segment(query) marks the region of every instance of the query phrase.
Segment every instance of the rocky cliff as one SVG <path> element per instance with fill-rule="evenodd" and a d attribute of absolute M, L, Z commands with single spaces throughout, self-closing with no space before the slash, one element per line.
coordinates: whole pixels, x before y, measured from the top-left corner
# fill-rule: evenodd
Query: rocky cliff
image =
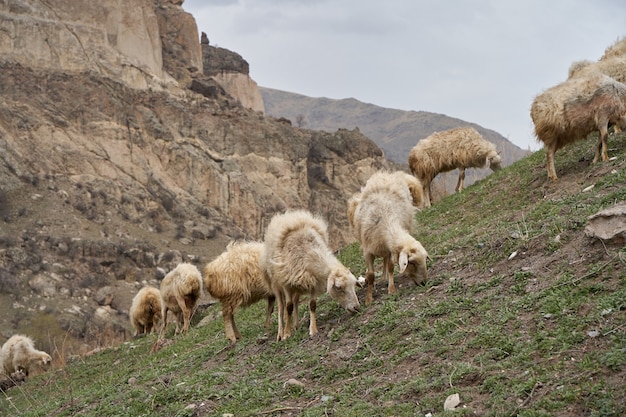
<path fill-rule="evenodd" d="M 3 339 L 16 331 L 28 332 L 48 351 L 67 334 L 90 345 L 127 337 L 129 300 L 142 284 L 157 285 L 165 272 L 183 259 L 201 264 L 221 251 L 230 238 L 260 239 L 271 216 L 288 208 L 307 208 L 324 216 L 329 222 L 332 247 L 336 248 L 352 238 L 346 219 L 345 201 L 377 169 L 389 166 L 378 147 L 357 130 L 341 130 L 331 133 L 302 130 L 239 105 L 238 101 L 217 91 L 212 99 L 186 88 L 195 81 L 205 81 L 195 22 L 180 8 L 180 1 L 132 0 L 122 3 L 104 0 L 62 1 L 11 0 L 0 3 L 0 225 L 0 329 Z M 173 21 L 181 27 L 170 30 Z"/>

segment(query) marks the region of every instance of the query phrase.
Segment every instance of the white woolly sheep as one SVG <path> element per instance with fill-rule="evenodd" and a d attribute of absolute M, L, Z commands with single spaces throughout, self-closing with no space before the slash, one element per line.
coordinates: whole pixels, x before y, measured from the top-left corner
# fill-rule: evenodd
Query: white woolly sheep
<path fill-rule="evenodd" d="M 181 263 L 166 275 L 161 283 L 160 289 L 163 302 L 162 313 L 162 319 L 163 323 L 161 331 L 161 337 L 164 333 L 167 325 L 167 313 L 169 309 L 176 315 L 176 334 L 179 334 L 179 327 L 182 323 L 182 332 L 186 332 L 189 327 L 192 314 L 193 314 L 198 300 L 202 294 L 202 277 L 200 272 L 196 266 L 188 263 Z"/>
<path fill-rule="evenodd" d="M 538 140 L 542 142 L 546 149 L 547 169 L 548 177 L 554 181 L 558 179 L 554 164 L 554 156 L 557 151 L 568 144 L 585 138 L 596 129 L 600 132 L 593 163 L 597 162 L 601 156 L 603 161 L 608 160 L 607 147 L 608 124 L 619 125 L 623 123 L 626 112 L 626 86 L 605 75 L 598 72 L 589 73 L 571 78 L 545 91 L 536 97 L 532 104 L 530 114 L 535 126 L 535 134 Z"/>
<path fill-rule="evenodd" d="M 388 294 L 396 293 L 393 273 L 394 269 L 394 264 L 398 264 L 399 272 L 408 276 L 417 284 L 424 282 L 427 278 L 426 260 L 428 255 L 423 246 L 410 234 L 414 231 L 415 209 L 405 183 L 397 181 L 397 176 L 384 172 L 376 172 L 367 182 L 360 192 L 352 196 L 348 203 L 348 218 L 355 234 L 360 243 L 367 269 L 366 273 L 367 291 L 365 302 L 368 306 L 372 302 L 375 277 L 373 264 L 375 257 L 381 257 L 383 261 L 383 277 L 388 283 Z"/>
<path fill-rule="evenodd" d="M 162 313 L 163 303 L 160 290 L 153 287 L 142 287 L 135 296 L 132 301 L 129 313 L 131 323 L 135 331 L 135 336 L 143 334 L 147 335 L 156 330 L 158 325 L 162 319 Z"/>
<path fill-rule="evenodd" d="M 17 371 L 22 371 L 27 377 L 32 366 L 38 366 L 49 367 L 51 363 L 51 356 L 46 352 L 35 349 L 32 339 L 24 335 L 13 335 L 6 341 L 0 350 L 0 369 L 4 374 L 8 376 Z"/>
<path fill-rule="evenodd" d="M 222 305 L 222 312 L 225 328 L 226 337 L 233 343 L 242 337 L 234 321 L 234 313 L 239 306 L 246 307 L 263 299 L 267 299 L 268 303 L 265 326 L 269 328 L 271 315 L 273 310 L 275 298 L 264 271 L 260 264 L 260 258 L 264 243 L 258 242 L 231 242 L 223 253 L 205 266 L 203 272 L 204 288 L 212 297 L 219 299 Z"/>
<path fill-rule="evenodd" d="M 330 296 L 348 312 L 354 313 L 361 307 L 355 291 L 355 286 L 359 284 L 353 274 L 333 255 L 328 246 L 327 222 L 303 210 L 297 210 L 275 215 L 271 220 L 265 233 L 264 249 L 261 256 L 261 264 L 278 303 L 278 331 L 277 340 L 284 340 L 291 336 L 292 322 L 297 315 L 298 302 L 301 295 L 310 294 L 309 306 L 310 316 L 309 335 L 314 336 L 318 331 L 316 321 L 316 301 L 318 296 L 326 290 Z"/>
<path fill-rule="evenodd" d="M 501 159 L 494 144 L 486 140 L 473 127 L 460 127 L 440 132 L 436 132 L 426 138 L 421 140 L 411 149 L 408 160 L 411 173 L 421 181 L 423 187 L 424 205 L 429 208 L 432 202 L 430 190 L 432 180 L 440 173 L 459 168 L 459 176 L 455 190 L 460 193 L 464 188 L 465 168 L 479 168 L 488 167 L 495 171 L 501 168 Z"/>

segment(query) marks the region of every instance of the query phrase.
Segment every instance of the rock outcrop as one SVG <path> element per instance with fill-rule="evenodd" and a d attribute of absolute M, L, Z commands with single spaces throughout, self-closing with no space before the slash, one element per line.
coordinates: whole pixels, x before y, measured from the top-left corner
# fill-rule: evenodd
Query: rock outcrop
<path fill-rule="evenodd" d="M 70 0 L 13 0 L 0 3 L 0 54 L 4 60 L 11 61 L 33 69 L 59 71 L 68 73 L 89 71 L 104 77 L 116 79 L 134 88 L 146 88 L 171 79 L 163 70 L 162 49 L 157 19 L 152 1 L 144 0 L 128 0 L 122 4 L 116 0 L 86 1 L 77 2 Z"/>
<path fill-rule="evenodd" d="M 260 112 L 264 113 L 264 105 L 261 93 L 256 82 L 249 77 L 249 66 L 248 62 L 235 52 L 219 47 L 215 47 L 209 44 L 209 40 L 205 33 L 202 33 L 201 43 L 203 62 L 203 71 L 204 75 L 214 80 L 230 95 L 240 102 L 241 106 Z"/>

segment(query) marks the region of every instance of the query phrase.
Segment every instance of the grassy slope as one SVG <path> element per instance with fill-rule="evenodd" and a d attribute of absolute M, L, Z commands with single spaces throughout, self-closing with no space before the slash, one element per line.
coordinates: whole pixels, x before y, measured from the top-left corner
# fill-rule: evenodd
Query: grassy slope
<path fill-rule="evenodd" d="M 590 166 L 592 140 L 582 142 L 557 153 L 558 184 L 547 183 L 542 150 L 418 214 L 418 238 L 432 255 L 427 286 L 417 287 L 399 277 L 399 294 L 388 297 L 385 284 L 379 280 L 374 303 L 351 318 L 325 296 L 318 301 L 320 334 L 312 339 L 307 336 L 307 313 L 300 329 L 286 342 L 275 343 L 275 317 L 271 332 L 263 328 L 264 302 L 238 312 L 236 319 L 245 339 L 230 348 L 224 336 L 219 304 L 203 312 L 214 320 L 174 339 L 157 353 L 149 353 L 155 336 L 139 339 L 72 362 L 0 395 L 0 415 L 49 416 L 139 416 L 204 416 L 223 415 L 382 416 L 442 415 L 445 397 L 458 392 L 463 403 L 454 415 L 584 416 L 626 416 L 626 250 L 622 244 L 603 243 L 584 236 L 587 216 L 626 199 L 626 136 L 611 139 L 613 161 Z M 338 256 L 358 275 L 365 271 L 357 244 L 346 247 Z M 303 387 L 285 384 L 291 377 L 303 382 Z M 593 190 L 581 192 L 594 183 Z"/>

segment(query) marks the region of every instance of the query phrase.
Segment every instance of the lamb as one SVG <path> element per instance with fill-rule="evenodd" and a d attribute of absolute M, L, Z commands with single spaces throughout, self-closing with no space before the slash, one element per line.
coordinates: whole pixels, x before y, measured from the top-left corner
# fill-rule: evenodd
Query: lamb
<path fill-rule="evenodd" d="M 316 320 L 316 301 L 318 296 L 326 290 L 330 296 L 348 312 L 354 313 L 361 307 L 355 291 L 355 286 L 359 284 L 353 274 L 333 255 L 328 246 L 327 222 L 304 210 L 296 210 L 276 215 L 271 220 L 266 231 L 263 251 L 261 255 L 261 265 L 267 273 L 266 277 L 278 303 L 278 330 L 277 341 L 285 340 L 291 336 L 292 321 L 297 315 L 299 297 L 308 293 L 310 297 L 309 306 L 310 316 L 309 335 L 313 336 L 318 332 Z"/>
<path fill-rule="evenodd" d="M 607 147 L 608 128 L 610 124 L 620 125 L 626 122 L 626 86 L 602 73 L 596 71 L 571 78 L 545 91 L 536 97 L 532 104 L 530 114 L 535 126 L 535 134 L 538 140 L 544 143 L 546 149 L 547 169 L 548 177 L 554 181 L 558 180 L 554 164 L 554 156 L 556 151 L 568 144 L 585 138 L 595 130 L 599 130 L 600 134 L 593 161 L 594 164 L 601 157 L 603 161 L 608 160 Z"/>
<path fill-rule="evenodd" d="M 421 140 L 411 149 L 408 160 L 411 173 L 421 181 L 423 187 L 424 205 L 429 208 L 432 204 L 430 189 L 431 181 L 441 172 L 446 172 L 458 168 L 459 176 L 455 190 L 459 192 L 464 189 L 465 168 L 477 168 L 488 167 L 495 171 L 501 169 L 501 159 L 494 144 L 484 139 L 473 127 L 460 127 L 440 132 L 436 132 L 426 138 Z"/>
<path fill-rule="evenodd" d="M 163 302 L 159 289 L 152 287 L 143 287 L 133 298 L 129 312 L 130 320 L 135 332 L 134 337 L 143 334 L 149 335 L 154 329 L 156 331 L 157 326 L 162 319 L 162 314 Z"/>
<path fill-rule="evenodd" d="M 383 262 L 383 278 L 388 281 L 388 294 L 396 294 L 396 289 L 393 274 L 394 264 L 398 264 L 400 273 L 409 276 L 417 285 L 427 280 L 427 271 L 426 260 L 428 255 L 422 244 L 413 237 L 415 208 L 404 184 L 397 181 L 394 175 L 381 171 L 372 175 L 360 192 L 352 196 L 348 203 L 348 217 L 353 230 L 360 243 L 367 269 L 366 273 L 367 291 L 365 301 L 366 305 L 372 304 L 375 275 L 373 266 L 375 257 L 381 257 Z"/>
<path fill-rule="evenodd" d="M 24 375 L 28 376 L 31 367 L 35 365 L 41 365 L 44 367 L 49 367 L 51 363 L 51 356 L 46 352 L 35 349 L 33 340 L 27 336 L 18 334 L 10 337 L 4 344 L 0 350 L 0 372 L 8 376 L 17 371 L 21 371 Z"/>
<path fill-rule="evenodd" d="M 197 301 L 201 296 L 203 292 L 203 285 L 201 273 L 194 265 L 187 263 L 181 263 L 166 275 L 161 283 L 160 289 L 163 302 L 162 313 L 162 318 L 163 324 L 161 330 L 161 336 L 163 336 L 167 325 L 167 313 L 169 309 L 176 315 L 176 328 L 175 333 L 179 334 L 179 325 L 182 325 L 182 332 L 186 332 L 189 328 L 191 317 L 195 309 Z"/>
<path fill-rule="evenodd" d="M 221 301 L 226 336 L 233 344 L 242 337 L 234 321 L 234 313 L 239 306 L 247 307 L 262 299 L 268 299 L 268 305 L 265 326 L 269 328 L 271 315 L 274 307 L 275 298 L 268 281 L 265 277 L 265 273 L 260 264 L 260 258 L 264 245 L 260 242 L 231 242 L 223 253 L 206 265 L 203 270 L 204 289 L 213 297 Z"/>

